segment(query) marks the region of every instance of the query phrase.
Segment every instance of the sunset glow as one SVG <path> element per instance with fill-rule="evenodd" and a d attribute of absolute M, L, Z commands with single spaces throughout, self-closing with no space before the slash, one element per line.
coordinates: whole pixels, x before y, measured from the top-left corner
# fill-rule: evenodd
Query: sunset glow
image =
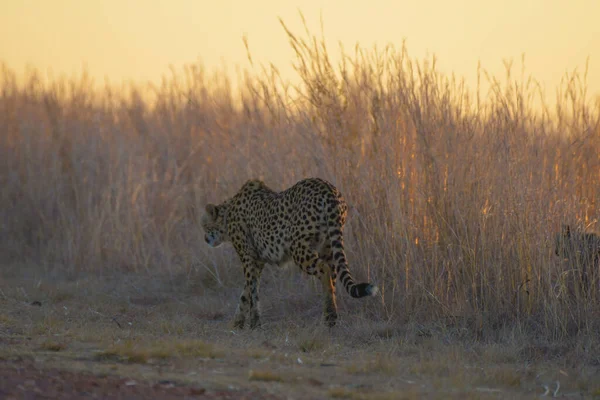
<path fill-rule="evenodd" d="M 410 56 L 421 58 L 435 53 L 441 70 L 465 76 L 470 84 L 474 84 L 477 62 L 481 60 L 483 67 L 495 75 L 503 76 L 503 59 L 513 59 L 518 63 L 525 52 L 526 70 L 549 89 L 553 88 L 567 71 L 584 68 L 588 56 L 591 61 L 587 87 L 593 92 L 600 91 L 600 1 L 580 0 L 568 3 L 558 0 L 544 0 L 489 2 L 474 0 L 447 1 L 431 0 L 418 2 L 381 0 L 353 3 L 336 0 L 309 0 L 301 2 L 285 2 L 273 0 L 240 1 L 230 0 L 218 2 L 181 0 L 171 2 L 127 0 L 83 1 L 71 0 L 43 1 L 28 0 L 16 1 L 4 0 L 0 6 L 0 59 L 19 72 L 29 65 L 57 75 L 79 73 L 85 67 L 97 81 L 157 80 L 173 66 L 177 68 L 187 63 L 201 61 L 211 69 L 226 66 L 231 73 L 236 66 L 249 67 L 242 39 L 247 36 L 253 58 L 261 62 L 273 62 L 287 78 L 293 78 L 291 64 L 293 54 L 278 20 L 279 16 L 295 32 L 304 32 L 298 10 L 303 13 L 311 32 L 320 33 L 320 18 L 324 23 L 324 35 L 335 55 L 338 41 L 350 50 L 358 42 L 363 46 L 394 44 L 399 47 L 405 38 Z"/>

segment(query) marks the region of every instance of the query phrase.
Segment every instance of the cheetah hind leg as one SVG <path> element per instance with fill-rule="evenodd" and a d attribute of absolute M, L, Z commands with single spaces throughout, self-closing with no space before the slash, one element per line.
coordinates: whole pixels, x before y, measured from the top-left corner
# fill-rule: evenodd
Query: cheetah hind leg
<path fill-rule="evenodd" d="M 335 292 L 335 277 L 329 264 L 324 260 L 314 251 L 308 249 L 304 249 L 300 246 L 296 246 L 292 251 L 294 262 L 307 274 L 316 276 L 321 281 L 324 297 L 324 316 L 325 322 L 330 328 L 335 325 L 337 318 L 337 308 Z"/>
<path fill-rule="evenodd" d="M 336 273 L 335 264 L 333 264 L 333 255 L 331 246 L 327 245 L 319 251 L 319 257 L 321 260 L 325 260 L 329 268 L 324 270 L 324 274 L 322 275 L 321 280 L 323 287 L 323 292 L 325 295 L 324 314 L 325 318 L 325 322 L 329 327 L 333 327 L 335 325 L 337 317 L 336 288 L 337 275 Z"/>
<path fill-rule="evenodd" d="M 326 325 L 331 328 L 336 324 L 337 316 L 336 290 L 335 285 L 335 277 L 332 277 L 331 270 L 330 266 L 326 264 L 326 267 L 324 267 L 324 273 L 320 277 L 321 282 L 323 287 L 323 292 L 325 297 L 324 304 L 324 317 Z"/>

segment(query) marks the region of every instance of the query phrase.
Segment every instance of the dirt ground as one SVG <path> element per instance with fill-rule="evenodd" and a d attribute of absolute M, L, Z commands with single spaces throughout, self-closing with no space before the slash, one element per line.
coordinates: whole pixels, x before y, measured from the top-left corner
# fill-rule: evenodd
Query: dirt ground
<path fill-rule="evenodd" d="M 285 287 L 268 289 L 268 276 L 265 283 L 262 329 L 254 331 L 233 331 L 229 322 L 235 309 L 237 289 L 197 287 L 189 277 L 154 277 L 139 274 L 112 276 L 82 275 L 66 278 L 23 268 L 11 269 L 5 268 L 0 286 L 0 399 L 73 399 L 77 398 L 168 399 L 420 399 L 536 398 L 540 396 L 575 399 L 600 398 L 600 351 L 596 342 L 582 338 L 568 345 L 538 343 L 522 340 L 515 331 L 500 342 L 479 342 L 441 325 L 424 326 L 376 321 L 368 313 L 369 304 L 340 300 L 341 323 L 330 331 L 319 323 L 320 302 L 310 296 L 318 291 L 303 281 L 293 283 L 295 292 L 282 301 Z"/>
<path fill-rule="evenodd" d="M 154 384 L 116 376 L 94 374 L 54 369 L 44 369 L 31 362 L 4 362 L 0 364 L 0 399 L 70 399 L 93 398 L 129 399 L 133 400 L 140 399 L 245 399 L 263 398 L 268 399 L 276 399 L 281 398 L 264 392 L 248 390 L 208 390 L 204 388 L 190 385 L 179 385 L 168 380 L 158 381 Z"/>

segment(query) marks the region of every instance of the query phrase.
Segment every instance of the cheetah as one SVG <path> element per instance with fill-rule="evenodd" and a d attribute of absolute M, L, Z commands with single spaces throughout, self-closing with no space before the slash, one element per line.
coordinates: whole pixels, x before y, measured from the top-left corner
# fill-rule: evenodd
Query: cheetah
<path fill-rule="evenodd" d="M 258 303 L 259 280 L 265 263 L 279 265 L 292 261 L 306 273 L 317 277 L 321 281 L 324 298 L 324 321 L 330 327 L 334 326 L 338 317 L 336 301 L 336 281 L 338 277 L 351 297 L 356 298 L 376 295 L 378 288 L 370 283 L 355 283 L 348 267 L 343 244 L 343 229 L 347 214 L 347 205 L 341 194 L 330 182 L 317 178 L 308 178 L 281 192 L 273 191 L 260 180 L 248 180 L 236 195 L 218 205 L 207 204 L 201 222 L 207 245 L 217 247 L 225 242 L 231 242 L 242 263 L 245 283 L 233 321 L 234 327 L 243 329 L 246 321 L 252 329 L 260 326 Z"/>
<path fill-rule="evenodd" d="M 600 236 L 594 233 L 572 230 L 569 225 L 563 225 L 560 233 L 555 236 L 555 254 L 573 264 L 573 270 L 578 272 L 580 283 L 585 292 L 588 292 L 590 288 L 599 283 L 600 276 Z"/>

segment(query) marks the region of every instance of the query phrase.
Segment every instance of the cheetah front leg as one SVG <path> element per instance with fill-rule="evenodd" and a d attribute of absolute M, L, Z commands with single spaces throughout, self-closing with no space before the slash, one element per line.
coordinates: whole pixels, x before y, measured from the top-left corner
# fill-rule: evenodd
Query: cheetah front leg
<path fill-rule="evenodd" d="M 243 329 L 246 319 L 248 319 L 250 329 L 254 329 L 260 326 L 259 304 L 258 293 L 260 276 L 265 264 L 257 262 L 249 257 L 243 257 L 242 262 L 245 279 L 245 283 L 233 321 L 234 327 Z"/>

